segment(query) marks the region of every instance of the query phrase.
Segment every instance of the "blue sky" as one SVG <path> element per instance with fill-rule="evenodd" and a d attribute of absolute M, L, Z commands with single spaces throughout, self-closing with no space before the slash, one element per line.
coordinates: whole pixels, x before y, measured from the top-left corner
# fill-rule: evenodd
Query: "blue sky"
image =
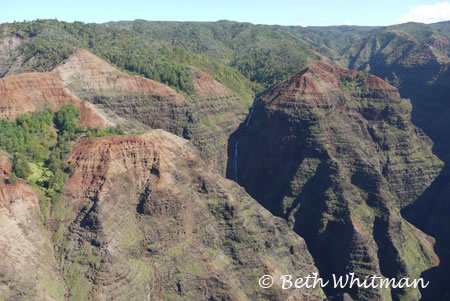
<path fill-rule="evenodd" d="M 358 0 L 343 1 L 335 0 L 271 0 L 248 1 L 240 0 L 193 0 L 189 1 L 175 0 L 158 1 L 130 0 L 124 1 L 84 0 L 72 1 L 43 0 L 39 1 L 23 0 L 19 1 L 9 0 L 0 0 L 0 23 L 48 18 L 57 18 L 58 20 L 92 22 L 100 23 L 109 21 L 143 19 L 150 20 L 207 21 L 215 21 L 223 19 L 249 22 L 257 24 L 299 25 L 303 26 L 334 25 L 390 25 L 408 21 L 417 21 L 427 23 L 450 19 L 450 2 L 441 0 L 436 1 L 428 0 L 368 0 L 364 1 Z"/>

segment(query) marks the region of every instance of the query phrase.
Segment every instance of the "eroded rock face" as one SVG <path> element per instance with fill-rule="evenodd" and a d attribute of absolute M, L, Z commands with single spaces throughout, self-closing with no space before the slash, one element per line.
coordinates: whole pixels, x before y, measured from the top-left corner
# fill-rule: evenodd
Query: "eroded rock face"
<path fill-rule="evenodd" d="M 49 74 L 36 72 L 32 73 L 25 73 L 10 76 L 0 79 L 0 118 L 15 119 L 18 115 L 40 110 L 44 110 L 49 106 L 56 112 L 63 104 L 72 104 L 81 111 L 81 117 L 80 124 L 87 126 L 88 125 L 95 127 L 105 127 L 112 124 L 103 117 L 91 103 L 81 100 L 71 95 L 69 91 L 64 87 L 64 83 L 59 79 Z"/>
<path fill-rule="evenodd" d="M 74 167 L 73 173 L 65 185 L 64 194 L 65 203 L 72 208 L 76 217 L 68 226 L 63 235 L 63 268 L 69 291 L 75 301 L 91 296 L 96 300 L 253 300 L 259 298 L 277 300 L 319 300 L 319 297 L 306 297 L 307 293 L 323 297 L 321 290 L 281 290 L 279 281 L 269 290 L 260 289 L 258 279 L 261 275 L 270 274 L 275 277 L 287 273 L 304 276 L 317 271 L 303 239 L 288 229 L 286 222 L 273 216 L 248 196 L 242 188 L 212 172 L 201 162 L 188 141 L 161 130 L 155 130 L 145 135 L 87 139 L 76 144 L 68 161 Z M 76 283 L 69 281 L 75 273 L 79 276 Z"/>
<path fill-rule="evenodd" d="M 353 69 L 367 70 L 373 74 L 388 80 L 398 88 L 402 96 L 410 98 L 413 106 L 412 117 L 413 123 L 423 130 L 434 142 L 433 150 L 446 164 L 439 177 L 426 194 L 420 201 L 420 206 L 411 206 L 405 214 L 409 220 L 437 238 L 447 250 L 447 257 L 450 258 L 450 242 L 448 238 L 450 234 L 450 224 L 445 216 L 450 215 L 450 199 L 446 191 L 446 187 L 450 181 L 450 140 L 448 136 L 450 108 L 449 98 L 450 88 L 450 38 L 432 26 L 428 27 L 423 24 L 414 24 L 415 30 L 408 32 L 406 24 L 389 28 L 373 33 L 364 39 L 350 45 L 343 56 L 346 60 L 346 65 Z M 449 24 L 439 23 L 444 28 Z"/>
<path fill-rule="evenodd" d="M 250 123 L 241 125 L 239 131 L 232 136 L 233 146 L 228 150 L 233 157 L 228 166 L 228 176 L 236 179 L 258 201 L 275 214 L 288 220 L 295 231 L 304 237 L 322 275 L 329 278 L 331 274 L 343 275 L 352 271 L 361 277 L 375 274 L 390 278 L 402 276 L 418 278 L 423 271 L 439 263 L 433 251 L 432 240 L 401 217 L 400 209 L 413 202 L 426 189 L 439 173 L 443 163 L 431 153 L 431 140 L 410 123 L 411 104 L 406 100 L 401 99 L 396 89 L 375 76 L 344 69 L 324 63 L 313 62 L 304 70 L 294 75 L 260 97 L 256 103 Z M 402 297 L 411 300 L 418 300 L 419 290 L 390 290 L 346 289 L 356 300 L 395 299 Z M 328 291 L 331 295 L 340 291 Z"/>
<path fill-rule="evenodd" d="M 136 76 L 130 76 L 118 70 L 106 62 L 87 51 L 82 49 L 77 49 L 71 57 L 51 73 L 60 78 L 73 95 L 91 102 L 114 123 L 120 123 L 129 129 L 144 128 L 160 128 L 190 140 L 199 148 L 201 157 L 208 165 L 217 169 L 224 175 L 227 158 L 227 145 L 229 136 L 246 117 L 251 100 L 239 97 L 233 92 L 212 78 L 204 72 L 197 70 L 193 70 L 193 83 L 198 96 L 190 100 L 167 86 L 148 79 Z"/>
<path fill-rule="evenodd" d="M 60 78 L 67 84 L 71 91 L 83 98 L 89 98 L 91 93 L 95 94 L 101 92 L 113 91 L 116 92 L 125 92 L 148 94 L 153 94 L 161 96 L 176 96 L 177 94 L 172 88 L 145 78 L 137 76 L 130 76 L 120 71 L 100 58 L 94 55 L 88 51 L 83 49 L 76 49 L 70 58 L 51 72 L 55 76 Z"/>
<path fill-rule="evenodd" d="M 0 40 L 0 78 L 5 76 L 8 74 L 13 74 L 18 73 L 22 70 L 22 66 L 24 58 L 23 57 L 18 50 L 18 48 L 21 44 L 23 40 L 15 36 L 9 36 Z"/>
<path fill-rule="evenodd" d="M 0 173 L 2 177 L 0 181 L 0 255 L 2 259 L 0 263 L 0 297 L 6 300 L 22 300 L 26 298 L 33 300 L 63 300 L 65 293 L 64 281 L 59 271 L 59 266 L 56 261 L 51 236 L 43 227 L 39 221 L 39 199 L 34 190 L 20 179 L 15 184 L 9 183 L 8 179 L 11 171 L 11 165 L 5 155 L 0 154 Z"/>
<path fill-rule="evenodd" d="M 69 59 L 49 73 L 25 73 L 8 76 L 0 80 L 0 116 L 12 119 L 23 113 L 44 109 L 47 104 L 56 110 L 63 104 L 72 103 L 82 111 L 81 124 L 102 127 L 119 124 L 130 130 L 164 129 L 189 140 L 200 150 L 200 157 L 224 176 L 226 167 L 228 140 L 229 135 L 236 130 L 239 124 L 245 120 L 251 100 L 248 96 L 242 98 L 201 70 L 193 70 L 193 85 L 198 97 L 188 98 L 165 85 L 139 76 L 131 76 L 117 69 L 100 58 L 83 49 L 76 49 Z M 12 38 L 4 40 L 0 50 L 11 60 L 10 49 L 20 41 Z"/>

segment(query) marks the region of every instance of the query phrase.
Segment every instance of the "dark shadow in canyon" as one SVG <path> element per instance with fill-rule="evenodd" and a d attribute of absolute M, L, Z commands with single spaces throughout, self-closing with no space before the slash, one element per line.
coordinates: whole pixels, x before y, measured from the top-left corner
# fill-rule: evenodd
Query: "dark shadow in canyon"
<path fill-rule="evenodd" d="M 246 154 L 243 147 L 247 143 L 259 143 L 253 136 L 266 134 L 258 130 L 260 122 L 265 122 L 263 114 L 263 104 L 256 99 L 254 110 L 229 138 L 228 143 L 228 158 L 226 174 L 227 178 L 234 180 L 244 187 L 250 195 L 274 215 L 289 220 L 288 212 L 283 212 L 280 203 L 289 184 L 301 164 L 304 157 L 298 155 L 299 146 L 297 142 L 284 149 L 264 149 L 264 145 L 253 145 L 253 149 L 261 154 Z M 412 119 L 413 123 L 424 131 L 434 142 L 433 152 L 446 163 L 440 175 L 424 192 L 416 201 L 402 210 L 402 216 L 422 231 L 434 237 L 436 241 L 434 248 L 440 259 L 440 265 L 423 272 L 421 277 L 430 282 L 429 286 L 421 291 L 423 300 L 450 300 L 447 279 L 450 268 L 449 260 L 450 256 L 450 243 L 448 227 L 450 220 L 450 154 L 450 135 L 443 135 L 450 127 L 450 117 L 443 128 L 433 129 L 429 123 L 433 116 L 433 110 L 428 110 L 420 106 L 413 100 L 413 106 Z M 330 225 L 330 233 L 349 233 L 337 240 L 331 236 L 315 237 L 313 228 L 317 228 L 317 220 L 314 213 L 325 205 L 320 202 L 314 202 L 317 198 L 317 185 L 323 184 L 323 178 L 319 181 L 314 177 L 305 184 L 305 191 L 298 195 L 293 202 L 298 203 L 300 197 L 308 201 L 307 193 L 312 193 L 311 202 L 304 202 L 302 210 L 294 214 L 297 220 L 293 230 L 304 238 L 322 277 L 326 279 L 331 277 L 332 273 L 338 273 L 343 274 L 347 272 L 344 267 L 348 256 L 347 248 L 351 243 L 352 230 L 350 225 L 342 224 Z M 378 254 L 384 275 L 388 269 L 388 274 L 393 274 L 393 268 L 389 266 L 389 256 L 382 254 Z M 255 169 L 246 161 L 264 153 L 268 155 L 260 160 L 266 167 Z M 374 235 L 375 240 L 379 246 L 384 246 L 383 242 L 386 238 L 379 231 L 383 231 L 383 225 L 378 221 L 377 231 Z M 326 250 L 322 248 L 323 244 L 317 241 L 324 241 L 336 240 L 334 247 Z M 330 296 L 345 292 L 335 290 L 326 289 L 325 293 Z M 252 181 L 258 185 L 248 185 L 248 174 L 252 174 Z M 270 161 L 281 162 L 278 166 L 271 165 Z M 253 128 L 246 123 L 251 118 L 250 124 L 257 123 Z M 337 255 L 340 259 L 338 263 L 334 260 Z M 313 154 L 319 158 L 324 154 Z M 354 291 L 344 291 L 353 295 Z M 279 135 L 283 135 L 281 127 Z M 327 172 L 323 170 L 322 175 Z"/>
<path fill-rule="evenodd" d="M 342 220 L 328 221 L 325 231 L 321 231 L 321 214 L 327 210 L 326 198 L 326 190 L 331 187 L 337 191 L 345 189 L 332 181 L 331 177 L 338 177 L 337 172 L 327 153 L 319 149 L 302 145 L 310 135 L 308 121 L 297 125 L 295 138 L 287 143 L 280 143 L 286 135 L 285 128 L 286 117 L 281 112 L 270 116 L 270 121 L 263 113 L 263 104 L 256 99 L 249 127 L 247 125 L 248 117 L 230 137 L 228 147 L 227 178 L 234 180 L 244 187 L 249 194 L 274 215 L 283 218 L 289 222 L 291 214 L 295 217 L 295 222 L 292 226 L 294 231 L 304 239 L 322 278 L 333 282 L 333 275 L 345 275 L 353 271 L 349 269 L 353 253 L 359 248 L 353 225 L 349 221 L 349 210 L 345 201 L 341 198 L 342 210 L 345 216 Z M 291 183 L 305 159 L 317 160 L 318 164 L 310 178 L 303 184 L 302 191 L 298 194 L 294 193 L 292 203 L 288 210 L 284 210 L 282 204 Z M 345 293 L 355 297 L 357 293 L 355 288 L 334 288 L 330 285 L 324 288 L 324 292 L 330 297 L 344 296 Z M 271 134 L 260 131 L 270 122 Z M 368 261 L 367 252 L 361 251 L 361 261 Z M 384 235 L 380 234 L 377 244 L 381 246 Z M 248 144 L 252 146 L 253 153 L 246 152 Z M 301 205 L 302 209 L 298 211 L 294 208 Z M 272 135 L 262 139 L 260 135 Z M 266 143 L 267 139 L 271 140 L 271 144 Z M 339 192 L 340 198 L 344 197 Z"/>
<path fill-rule="evenodd" d="M 433 151 L 445 164 L 440 174 L 415 202 L 403 209 L 401 213 L 404 218 L 418 228 L 436 239 L 434 249 L 440 260 L 439 265 L 424 272 L 421 277 L 430 282 L 429 286 L 421 291 L 423 300 L 450 300 L 450 290 L 447 279 L 450 272 L 450 95 L 450 72 L 447 72 L 435 86 L 417 85 L 411 85 L 400 89 L 401 94 L 411 99 L 412 107 L 412 122 L 434 141 Z"/>

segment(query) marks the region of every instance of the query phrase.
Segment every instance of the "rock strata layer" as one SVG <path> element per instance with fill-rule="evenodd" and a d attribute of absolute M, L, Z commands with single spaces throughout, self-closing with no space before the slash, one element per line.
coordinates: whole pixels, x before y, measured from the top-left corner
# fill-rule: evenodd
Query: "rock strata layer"
<path fill-rule="evenodd" d="M 401 218 L 400 210 L 407 205 L 413 203 L 438 175 L 443 164 L 431 151 L 432 141 L 410 122 L 411 105 L 408 101 L 400 98 L 397 89 L 377 77 L 362 72 L 350 71 L 326 63 L 312 62 L 307 68 L 292 76 L 261 96 L 255 104 L 251 121 L 240 128 L 230 139 L 235 143 L 228 151 L 233 157 L 228 166 L 228 177 L 235 178 L 257 200 L 276 215 L 284 217 L 296 232 L 304 237 L 321 273 L 326 277 L 354 272 L 360 277 L 375 274 L 386 277 L 405 277 L 418 278 L 422 272 L 438 264 L 438 257 L 434 254 L 432 239 Z M 330 290 L 329 294 L 346 292 L 358 300 L 392 299 L 419 300 L 419 290 L 378 290 L 347 288 L 343 290 Z"/>

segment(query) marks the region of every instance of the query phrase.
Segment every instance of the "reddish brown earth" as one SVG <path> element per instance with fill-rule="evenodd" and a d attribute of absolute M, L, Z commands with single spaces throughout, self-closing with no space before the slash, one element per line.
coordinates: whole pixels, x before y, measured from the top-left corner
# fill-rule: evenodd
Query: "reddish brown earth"
<path fill-rule="evenodd" d="M 4 179 L 8 178 L 10 173 L 12 169 L 12 165 L 8 159 L 8 156 L 4 154 L 0 154 L 0 178 L 1 176 L 3 180 Z"/>
<path fill-rule="evenodd" d="M 62 300 L 65 293 L 64 282 L 59 271 L 59 267 L 56 262 L 50 234 L 42 226 L 39 220 L 39 198 L 34 189 L 19 179 L 16 184 L 11 184 L 8 180 L 11 170 L 11 165 L 6 155 L 0 154 L 0 198 L 0 258 L 0 295 L 7 300 L 22 300 L 25 294 L 33 300 Z"/>
<path fill-rule="evenodd" d="M 0 181 L 0 207 L 4 207 L 8 208 L 11 204 L 17 200 L 21 200 L 29 202 L 34 206 L 37 206 L 39 203 L 39 199 L 36 194 L 34 190 L 29 186 L 25 184 L 22 180 L 18 179 L 17 181 L 18 183 L 14 185 L 8 184 L 6 179 L 7 177 Z"/>
<path fill-rule="evenodd" d="M 311 62 L 308 67 L 284 81 L 262 95 L 256 102 L 252 121 L 233 136 L 234 146 L 229 152 L 236 154 L 229 163 L 228 176 L 234 178 L 257 200 L 273 213 L 286 219 L 297 233 L 304 237 L 322 275 L 328 279 L 333 274 L 339 275 L 354 272 L 361 277 L 375 274 L 387 277 L 397 277 L 400 273 L 413 278 L 440 263 L 429 237 L 402 218 L 400 210 L 417 199 L 439 174 L 443 164 L 432 152 L 432 141 L 411 123 L 411 105 L 408 100 L 401 98 L 397 89 L 377 77 L 361 72 L 349 71 L 337 66 L 319 62 Z M 417 300 L 420 296 L 419 290 L 377 290 L 348 288 L 327 291 L 329 295 L 345 292 L 357 300 L 389 300 L 394 299 Z"/>
<path fill-rule="evenodd" d="M 12 165 L 9 160 L 7 155 L 3 154 L 0 154 L 0 207 L 5 207 L 7 208 L 16 200 L 22 199 L 29 202 L 34 206 L 38 206 L 39 200 L 33 189 L 29 186 L 25 184 L 21 179 L 17 179 L 17 185 L 12 185 L 8 184 L 8 180 L 12 169 Z"/>
<path fill-rule="evenodd" d="M 208 74 L 200 70 L 193 70 L 194 75 L 193 78 L 193 82 L 194 88 L 196 92 L 199 96 L 203 98 L 212 97 L 219 97 L 232 96 L 233 93 L 227 88 L 223 85 L 214 79 Z"/>
<path fill-rule="evenodd" d="M 86 50 L 82 49 L 76 49 L 71 57 L 50 73 L 61 79 L 72 95 L 90 101 L 113 123 L 119 123 L 128 129 L 145 128 L 160 128 L 190 140 L 200 151 L 200 156 L 210 166 L 224 175 L 227 157 L 228 138 L 246 118 L 251 100 L 242 98 L 201 70 L 193 70 L 193 85 L 198 96 L 187 98 L 169 87 L 146 78 L 128 75 Z"/>
<path fill-rule="evenodd" d="M 0 79 L 0 117 L 13 119 L 21 114 L 45 109 L 46 106 L 51 106 L 54 111 L 64 104 L 73 104 L 81 110 L 81 124 L 99 127 L 121 124 L 128 130 L 135 129 L 161 128 L 188 139 L 199 149 L 201 158 L 224 175 L 227 158 L 228 137 L 245 120 L 250 104 L 250 99 L 243 99 L 203 71 L 193 70 L 193 85 L 198 96 L 190 99 L 178 93 L 170 87 L 146 78 L 126 74 L 84 49 L 76 49 L 71 57 L 49 73 L 24 73 L 10 76 Z"/>
<path fill-rule="evenodd" d="M 53 70 L 51 74 L 61 79 L 69 88 L 75 94 L 108 92 L 109 91 L 128 93 L 137 93 L 157 95 L 161 97 L 173 96 L 178 98 L 182 97 L 169 87 L 149 79 L 137 76 L 131 76 L 117 69 L 105 61 L 86 50 L 78 48 L 74 52 L 71 57 L 62 64 Z"/>
<path fill-rule="evenodd" d="M 299 101 L 301 96 L 302 102 L 309 101 L 322 101 L 325 95 L 333 92 L 333 90 L 340 91 L 340 81 L 346 76 L 355 77 L 361 72 L 352 70 L 347 70 L 335 65 L 331 65 L 323 62 L 311 61 L 307 67 L 298 73 L 291 76 L 286 80 L 282 82 L 263 96 L 272 99 L 273 104 L 283 101 Z M 397 89 L 378 77 L 366 73 L 366 80 L 365 85 L 367 89 L 373 89 L 383 91 L 383 93 L 398 93 Z M 283 95 L 283 97 L 278 96 Z"/>
<path fill-rule="evenodd" d="M 53 243 L 50 233 L 40 224 L 39 198 L 33 189 L 20 180 L 14 185 L 6 181 L 12 168 L 6 155 L 0 154 L 0 171 L 5 177 L 0 183 L 0 255 L 5 259 L 0 262 L 0 295 L 8 299 L 55 300 L 171 300 L 188 298 L 194 300 L 252 300 L 260 298 L 274 300 L 319 301 L 324 295 L 320 289 L 282 290 L 278 278 L 285 273 L 303 277 L 317 271 L 303 239 L 289 229 L 286 222 L 273 216 L 248 196 L 240 186 L 212 172 L 200 159 L 194 147 L 186 140 L 161 130 L 155 130 L 140 136 L 126 136 L 84 139 L 75 145 L 67 162 L 73 166 L 73 172 L 64 187 L 63 200 L 66 213 L 60 238 Z M 258 279 L 265 274 L 271 274 L 277 280 L 271 289 L 259 288 Z"/>
<path fill-rule="evenodd" d="M 59 79 L 49 74 L 36 72 L 32 73 L 24 73 L 10 76 L 0 79 L 0 117 L 13 119 L 22 114 L 40 110 L 44 110 L 47 106 L 51 106 L 52 110 L 57 111 L 63 104 L 72 104 L 81 111 L 81 117 L 80 124 L 87 126 L 88 125 L 95 127 L 105 127 L 111 124 L 101 114 L 97 112 L 94 106 L 71 95 L 69 91 L 64 87 L 64 83 Z"/>
<path fill-rule="evenodd" d="M 138 300 L 154 299 L 161 300 L 187 299 L 196 300 L 254 300 L 259 298 L 274 300 L 321 300 L 308 294 L 323 296 L 320 290 L 281 290 L 278 279 L 272 289 L 264 290 L 259 287 L 258 278 L 265 273 L 276 277 L 288 272 L 300 276 L 315 272 L 315 267 L 302 239 L 291 231 L 283 220 L 274 217 L 249 197 L 241 187 L 209 170 L 188 141 L 161 130 L 154 130 L 144 135 L 86 139 L 76 144 L 68 160 L 74 171 L 64 187 L 64 198 L 67 205 L 74 209 L 76 218 L 68 224 L 63 239 L 65 262 L 64 270 L 75 269 L 82 262 L 80 283 L 86 294 L 96 299 L 105 300 L 132 298 Z M 86 253 L 91 255 L 86 261 Z"/>

